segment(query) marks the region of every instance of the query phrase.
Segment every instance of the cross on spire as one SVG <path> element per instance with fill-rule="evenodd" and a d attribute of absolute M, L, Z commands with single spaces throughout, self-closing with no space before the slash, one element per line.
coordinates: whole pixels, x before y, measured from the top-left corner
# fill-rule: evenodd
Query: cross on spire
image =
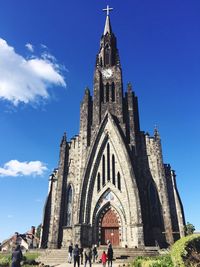
<path fill-rule="evenodd" d="M 108 4 L 107 6 L 108 7 L 102 10 L 107 12 L 107 16 L 109 16 L 109 12 L 113 10 L 113 8 L 110 8 Z"/>

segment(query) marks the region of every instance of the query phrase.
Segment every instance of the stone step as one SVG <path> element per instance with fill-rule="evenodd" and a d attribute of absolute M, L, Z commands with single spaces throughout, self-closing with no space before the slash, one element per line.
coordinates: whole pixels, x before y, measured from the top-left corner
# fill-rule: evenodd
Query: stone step
<path fill-rule="evenodd" d="M 159 254 L 157 249 L 151 248 L 145 248 L 144 250 L 138 249 L 125 248 L 113 247 L 114 255 L 114 260 L 121 263 L 125 263 L 130 262 L 135 258 L 138 256 L 156 256 Z M 45 265 L 54 266 L 64 263 L 67 263 L 68 255 L 68 250 L 66 249 L 55 249 L 53 250 L 39 250 L 40 256 L 37 260 L 40 262 L 44 263 Z M 108 247 L 100 247 L 99 249 L 98 247 L 98 251 L 99 259 L 104 249 L 106 252 L 107 248 Z"/>

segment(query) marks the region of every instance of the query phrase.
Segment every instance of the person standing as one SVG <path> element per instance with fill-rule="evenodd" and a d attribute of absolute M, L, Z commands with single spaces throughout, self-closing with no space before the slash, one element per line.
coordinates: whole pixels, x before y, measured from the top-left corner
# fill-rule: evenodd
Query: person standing
<path fill-rule="evenodd" d="M 71 265 L 72 261 L 72 256 L 73 248 L 73 244 L 71 243 L 68 248 L 68 263 L 70 263 Z"/>
<path fill-rule="evenodd" d="M 80 253 L 79 249 L 78 244 L 76 244 L 74 250 L 73 249 L 74 261 L 74 267 L 76 267 L 76 262 L 78 266 L 79 267 L 80 267 Z"/>
<path fill-rule="evenodd" d="M 105 252 L 104 250 L 101 257 L 101 259 L 103 267 L 106 267 L 107 257 L 106 253 Z"/>
<path fill-rule="evenodd" d="M 108 267 L 112 267 L 113 253 L 113 251 L 111 243 L 109 243 L 107 254 L 108 262 Z"/>
<path fill-rule="evenodd" d="M 20 263 L 21 262 L 23 257 L 22 252 L 20 246 L 21 245 L 17 245 L 17 246 L 13 252 L 12 255 L 12 263 L 11 267 L 19 267 L 21 266 Z"/>
<path fill-rule="evenodd" d="M 97 245 L 94 245 L 93 252 L 93 263 L 95 263 L 97 259 L 98 256 Z"/>
<path fill-rule="evenodd" d="M 81 266 L 83 263 L 83 250 L 82 245 L 79 250 L 80 252 Z"/>
<path fill-rule="evenodd" d="M 91 267 L 92 263 L 91 265 L 92 257 L 92 253 L 91 248 L 86 248 L 85 253 L 85 263 L 84 267 L 86 267 L 87 263 L 88 262 L 89 262 L 89 266 Z"/>

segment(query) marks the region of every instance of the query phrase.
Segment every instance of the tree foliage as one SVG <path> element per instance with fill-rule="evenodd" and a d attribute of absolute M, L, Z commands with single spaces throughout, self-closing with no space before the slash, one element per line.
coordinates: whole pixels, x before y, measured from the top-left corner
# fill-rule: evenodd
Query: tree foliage
<path fill-rule="evenodd" d="M 36 237 L 40 239 L 40 236 L 42 224 L 39 224 L 36 230 Z"/>
<path fill-rule="evenodd" d="M 185 231 L 186 235 L 190 235 L 194 233 L 195 229 L 195 226 L 192 224 L 188 222 L 187 223 L 185 226 Z"/>

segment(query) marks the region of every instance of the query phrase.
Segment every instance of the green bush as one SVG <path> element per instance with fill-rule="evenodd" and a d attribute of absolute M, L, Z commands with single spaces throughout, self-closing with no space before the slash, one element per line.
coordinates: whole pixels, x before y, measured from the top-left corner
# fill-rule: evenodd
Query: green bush
<path fill-rule="evenodd" d="M 141 267 L 142 262 L 146 259 L 143 257 L 137 257 L 133 262 L 132 266 L 135 267 Z"/>
<path fill-rule="evenodd" d="M 135 267 L 172 267 L 174 266 L 171 259 L 170 255 L 164 255 L 166 256 L 150 257 L 137 257 L 134 261 L 132 266 Z"/>
<path fill-rule="evenodd" d="M 171 257 L 175 267 L 183 267 L 188 266 L 186 267 L 195 266 L 200 266 L 200 235 L 194 234 L 182 238 L 175 243 L 172 247 L 171 252 Z"/>
<path fill-rule="evenodd" d="M 25 260 L 30 261 L 34 260 L 39 257 L 40 254 L 37 252 L 32 253 L 34 252 L 26 252 L 24 255 Z"/>
<path fill-rule="evenodd" d="M 11 255 L 9 254 L 2 254 L 4 253 L 0 254 L 0 266 L 3 267 L 8 267 L 11 263 Z"/>
<path fill-rule="evenodd" d="M 24 264 L 21 266 L 26 267 L 33 267 L 35 263 L 36 258 L 38 258 L 40 254 L 36 252 L 37 253 L 32 253 L 28 252 L 24 254 L 23 259 Z M 8 254 L 0 253 L 0 267 L 9 267 L 11 264 L 11 254 Z"/>
<path fill-rule="evenodd" d="M 36 265 L 36 260 L 39 256 L 40 254 L 36 252 L 34 253 L 28 252 L 24 254 L 23 260 L 24 264 L 21 266 L 26 267 L 27 267 L 31 266 Z"/>

